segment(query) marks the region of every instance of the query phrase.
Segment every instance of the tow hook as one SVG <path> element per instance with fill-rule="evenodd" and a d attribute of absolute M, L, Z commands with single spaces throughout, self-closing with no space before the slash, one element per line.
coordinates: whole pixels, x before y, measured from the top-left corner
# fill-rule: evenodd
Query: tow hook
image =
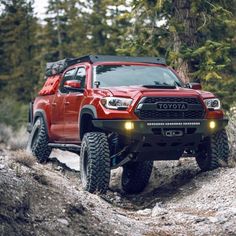
<path fill-rule="evenodd" d="M 165 136 L 170 137 L 178 137 L 183 136 L 184 132 L 183 134 L 183 131 L 179 130 L 169 130 L 165 131 Z"/>

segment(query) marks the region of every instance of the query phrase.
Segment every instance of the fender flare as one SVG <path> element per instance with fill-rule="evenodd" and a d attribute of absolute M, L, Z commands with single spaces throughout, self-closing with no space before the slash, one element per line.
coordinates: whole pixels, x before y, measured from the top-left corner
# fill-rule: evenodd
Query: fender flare
<path fill-rule="evenodd" d="M 81 123 L 83 115 L 89 115 L 93 118 L 91 119 L 97 119 L 97 112 L 95 106 L 91 105 L 86 105 L 82 107 L 79 118 L 78 123 L 78 128 L 80 140 L 82 139 L 82 132 L 83 132 L 82 130 Z"/>
<path fill-rule="evenodd" d="M 81 121 L 81 119 L 84 114 L 88 114 L 92 116 L 94 118 L 92 119 L 97 119 L 97 112 L 95 106 L 91 105 L 87 105 L 83 106 L 80 113 L 80 117 L 79 121 Z"/>

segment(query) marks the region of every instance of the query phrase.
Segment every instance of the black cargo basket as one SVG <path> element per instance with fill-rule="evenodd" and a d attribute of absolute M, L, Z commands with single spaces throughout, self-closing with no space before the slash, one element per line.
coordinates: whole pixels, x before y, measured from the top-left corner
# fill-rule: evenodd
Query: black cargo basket
<path fill-rule="evenodd" d="M 47 77 L 58 74 L 62 73 L 66 68 L 76 63 L 78 59 L 76 58 L 68 58 L 66 59 L 61 60 L 54 62 L 50 62 L 46 64 L 45 74 Z"/>

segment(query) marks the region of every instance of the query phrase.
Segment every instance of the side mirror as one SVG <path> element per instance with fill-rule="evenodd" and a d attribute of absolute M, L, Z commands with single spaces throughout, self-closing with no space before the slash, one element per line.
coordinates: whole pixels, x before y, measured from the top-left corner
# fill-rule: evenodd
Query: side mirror
<path fill-rule="evenodd" d="M 81 88 L 81 83 L 79 81 L 75 80 L 69 80 L 64 83 L 64 88 L 65 88 L 70 91 L 80 91 L 80 92 L 84 90 Z"/>
<path fill-rule="evenodd" d="M 191 88 L 195 90 L 202 90 L 202 87 L 200 83 L 191 83 Z"/>

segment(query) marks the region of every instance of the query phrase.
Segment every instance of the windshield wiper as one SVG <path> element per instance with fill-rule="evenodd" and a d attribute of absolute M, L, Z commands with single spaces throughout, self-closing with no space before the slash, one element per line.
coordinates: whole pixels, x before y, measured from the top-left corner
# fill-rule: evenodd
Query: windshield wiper
<path fill-rule="evenodd" d="M 167 89 L 174 89 L 177 87 L 173 85 L 142 85 L 142 87 L 151 88 Z"/>

